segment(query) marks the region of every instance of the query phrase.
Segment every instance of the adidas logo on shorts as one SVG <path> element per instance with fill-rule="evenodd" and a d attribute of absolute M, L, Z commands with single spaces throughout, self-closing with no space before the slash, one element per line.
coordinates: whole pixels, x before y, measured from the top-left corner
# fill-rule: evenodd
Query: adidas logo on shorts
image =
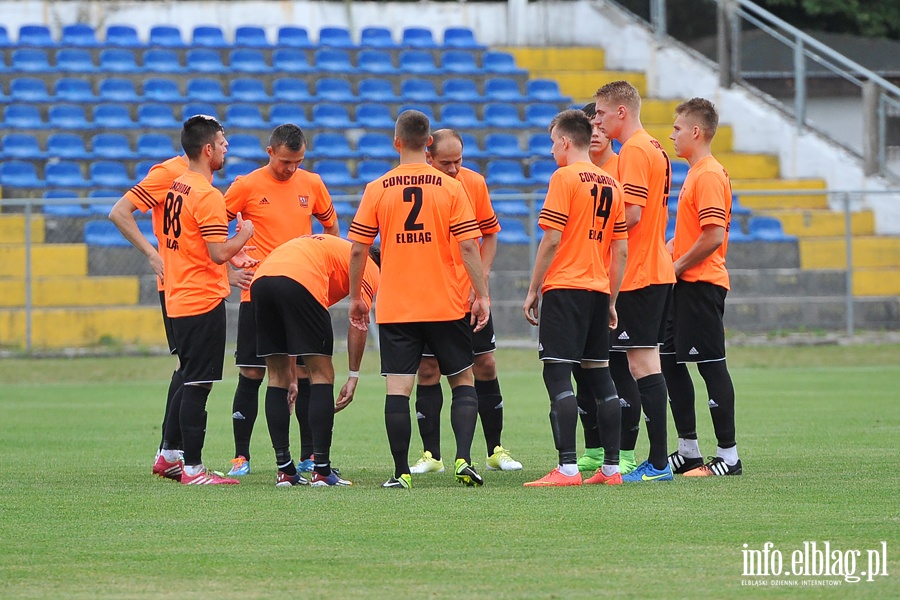
<path fill-rule="evenodd" d="M 698 355 L 699 353 L 695 347 L 692 347 L 689 352 L 689 355 Z"/>
<path fill-rule="evenodd" d="M 623 331 L 618 337 L 619 340 L 630 340 L 630 338 L 627 333 L 626 331 Z"/>

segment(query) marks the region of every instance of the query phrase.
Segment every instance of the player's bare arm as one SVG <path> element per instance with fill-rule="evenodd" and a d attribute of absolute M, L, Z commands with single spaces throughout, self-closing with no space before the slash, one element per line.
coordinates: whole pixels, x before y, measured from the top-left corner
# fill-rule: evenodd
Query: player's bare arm
<path fill-rule="evenodd" d="M 625 203 L 625 209 L 626 225 L 628 230 L 630 230 L 640 222 L 642 214 L 642 206 L 635 204 Z"/>
<path fill-rule="evenodd" d="M 476 240 L 470 239 L 459 242 L 459 246 L 462 260 L 475 292 L 475 299 L 472 305 L 472 317 L 476 332 L 484 328 L 488 321 L 490 314 L 490 302 L 487 283 L 483 272 L 481 255 L 479 246 Z"/>
<path fill-rule="evenodd" d="M 217 264 L 223 264 L 244 251 L 245 243 L 252 237 L 254 229 L 252 221 L 248 220 L 241 220 L 239 214 L 238 219 L 239 219 L 240 229 L 235 236 L 223 242 L 207 242 L 211 260 Z M 247 255 L 246 260 L 240 261 L 248 266 L 254 266 L 259 263 Z"/>
<path fill-rule="evenodd" d="M 359 380 L 358 375 L 367 339 L 367 332 L 352 327 L 348 329 L 347 343 L 348 345 L 348 363 L 350 375 L 340 391 L 335 406 L 335 414 L 345 408 L 352 402 L 357 385 Z"/>
<path fill-rule="evenodd" d="M 353 327 L 364 332 L 368 330 L 369 312 L 362 298 L 362 280 L 370 245 L 354 241 L 351 250 L 349 269 L 350 281 L 350 289 L 349 293 L 350 305 L 348 313 L 350 322 Z"/>
<path fill-rule="evenodd" d="M 485 281 L 489 288 L 489 281 L 493 263 L 496 256 L 498 245 L 498 238 L 495 232 L 490 234 L 483 234 L 480 251 L 481 255 L 482 268 Z"/>
<path fill-rule="evenodd" d="M 610 307 L 609 311 L 610 321 L 609 329 L 616 329 L 617 325 L 617 315 L 615 306 L 621 285 L 627 261 L 627 239 L 619 239 L 611 241 L 610 248 L 610 253 L 611 257 L 609 269 L 610 291 Z"/>
<path fill-rule="evenodd" d="M 544 231 L 543 237 L 537 251 L 533 273 L 523 308 L 526 320 L 533 326 L 537 326 L 539 318 L 538 309 L 540 290 L 547 272 L 556 255 L 559 248 L 562 232 L 555 229 L 549 228 Z"/>
<path fill-rule="evenodd" d="M 718 249 L 724 241 L 725 235 L 725 228 L 719 225 L 710 224 L 704 226 L 699 237 L 687 252 L 676 260 L 675 259 L 674 265 L 676 277 L 680 277 L 683 272 L 700 263 Z"/>
<path fill-rule="evenodd" d="M 140 231 L 133 214 L 135 209 L 133 204 L 126 198 L 122 196 L 110 210 L 108 217 L 129 242 L 146 256 L 153 271 L 162 282 L 164 278 L 163 261 L 157 250 L 147 240 Z"/>

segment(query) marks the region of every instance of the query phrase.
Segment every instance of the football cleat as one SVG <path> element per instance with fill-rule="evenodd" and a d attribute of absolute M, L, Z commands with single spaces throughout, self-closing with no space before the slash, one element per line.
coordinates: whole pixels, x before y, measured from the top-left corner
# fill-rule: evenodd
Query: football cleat
<path fill-rule="evenodd" d="M 689 458 L 682 455 L 676 451 L 669 455 L 667 459 L 673 473 L 676 474 L 684 474 L 689 471 L 704 465 L 702 458 L 698 457 L 694 458 Z"/>
<path fill-rule="evenodd" d="M 298 462 L 297 466 L 297 470 L 301 472 L 313 472 L 315 464 L 313 455 L 310 455 L 310 457 L 302 461 Z"/>
<path fill-rule="evenodd" d="M 412 485 L 411 476 L 405 473 L 396 478 L 392 477 L 380 486 L 383 488 L 390 488 L 411 490 Z"/>
<path fill-rule="evenodd" d="M 193 476 L 189 475 L 184 469 L 181 476 L 181 483 L 187 485 L 220 485 L 224 484 L 228 485 L 239 484 L 240 480 L 227 478 L 220 473 L 208 470 L 204 467 L 200 472 Z"/>
<path fill-rule="evenodd" d="M 342 479 L 333 469 L 332 472 L 327 476 L 322 475 L 315 471 L 314 471 L 310 480 L 310 485 L 315 487 L 338 486 L 352 486 L 352 482 Z"/>
<path fill-rule="evenodd" d="M 577 466 L 579 471 L 583 473 L 592 473 L 603 466 L 604 458 L 604 448 L 586 448 L 584 454 L 577 459 Z"/>
<path fill-rule="evenodd" d="M 433 458 L 432 452 L 426 450 L 420 459 L 410 467 L 410 473 L 415 474 L 422 474 L 434 472 L 444 472 L 445 469 L 442 461 Z"/>
<path fill-rule="evenodd" d="M 482 477 L 476 472 L 473 466 L 468 463 L 465 459 L 457 458 L 455 466 L 455 477 L 456 481 L 470 487 L 483 485 L 484 481 Z"/>
<path fill-rule="evenodd" d="M 492 455 L 487 458 L 486 464 L 487 470 L 517 471 L 522 469 L 522 464 L 512 458 L 507 450 L 501 446 L 496 446 Z"/>
<path fill-rule="evenodd" d="M 633 471 L 622 477 L 624 482 L 641 482 L 664 481 L 671 481 L 674 479 L 670 465 L 666 464 L 665 468 L 661 470 L 656 470 L 649 461 L 645 461 Z"/>
<path fill-rule="evenodd" d="M 238 456 L 230 461 L 232 465 L 231 470 L 226 474 L 230 477 L 237 477 L 250 474 L 250 461 L 243 456 Z"/>
<path fill-rule="evenodd" d="M 558 467 L 540 479 L 533 481 L 524 483 L 524 487 L 551 487 L 574 486 L 578 486 L 582 485 L 582 478 L 580 474 L 569 476 L 562 473 Z"/>
<path fill-rule="evenodd" d="M 180 482 L 183 469 L 183 463 L 181 460 L 174 462 L 167 461 L 161 453 L 157 458 L 155 463 L 152 469 L 152 473 L 158 476 Z"/>
<path fill-rule="evenodd" d="M 739 459 L 735 465 L 729 465 L 720 457 L 712 457 L 707 463 L 701 466 L 684 473 L 685 477 L 725 476 L 738 475 L 742 475 L 742 464 Z"/>
<path fill-rule="evenodd" d="M 619 455 L 619 462 L 620 472 L 625 475 L 633 471 L 638 467 L 634 455 L 634 450 L 628 451 L 622 450 Z"/>
<path fill-rule="evenodd" d="M 277 473 L 275 487 L 285 487 L 309 485 L 310 482 L 303 477 L 299 472 L 294 475 L 290 475 L 279 470 Z"/>
<path fill-rule="evenodd" d="M 583 481 L 584 484 L 620 485 L 623 483 L 622 474 L 618 472 L 610 476 L 603 475 L 602 469 L 598 469 L 594 475 L 588 478 Z"/>

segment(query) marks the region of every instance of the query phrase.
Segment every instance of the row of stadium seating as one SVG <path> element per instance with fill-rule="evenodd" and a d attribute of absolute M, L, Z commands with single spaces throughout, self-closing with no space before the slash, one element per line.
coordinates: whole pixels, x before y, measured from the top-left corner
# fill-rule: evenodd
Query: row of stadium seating
<path fill-rule="evenodd" d="M 426 75 L 461 74 L 503 74 L 524 76 L 526 72 L 516 66 L 512 55 L 502 52 L 485 52 L 479 65 L 475 54 L 467 51 L 445 51 L 437 62 L 431 52 L 420 50 L 400 51 L 396 65 L 390 53 L 376 50 L 359 52 L 354 63 L 348 50 L 322 49 L 314 51 L 312 63 L 304 51 L 289 49 L 280 49 L 273 52 L 270 63 L 262 50 L 232 50 L 223 58 L 220 52 L 207 49 L 192 49 L 187 51 L 183 62 L 177 52 L 170 50 L 146 50 L 140 61 L 134 51 L 122 49 L 106 49 L 101 52 L 96 63 L 90 51 L 77 49 L 59 50 L 52 65 L 47 51 L 36 49 L 17 49 L 12 52 L 10 64 L 0 61 L 0 73 L 55 73 L 78 74 L 103 73 L 247 73 L 258 74 L 282 72 L 287 73 L 308 73 L 321 72 L 347 74 L 354 73 L 388 75 L 405 72 Z"/>
<path fill-rule="evenodd" d="M 202 47 L 213 48 L 243 47 L 250 48 L 269 48 L 274 47 L 310 48 L 321 46 L 349 49 L 358 47 L 392 49 L 407 48 L 451 48 L 477 50 L 486 48 L 475 40 L 472 30 L 460 27 L 451 27 L 444 30 L 441 44 L 437 43 L 433 33 L 429 28 L 409 27 L 402 30 L 399 43 L 395 41 L 391 30 L 384 27 L 366 27 L 362 29 L 359 43 L 354 42 L 348 29 L 340 27 L 325 27 L 321 29 L 316 43 L 312 43 L 307 28 L 294 26 L 279 27 L 274 45 L 269 40 L 264 28 L 255 26 L 243 26 L 235 28 L 233 41 L 227 40 L 223 30 L 216 26 L 198 26 L 193 28 L 190 42 L 185 42 L 180 28 L 167 25 L 151 26 L 147 42 L 142 41 L 134 27 L 123 25 L 107 26 L 105 37 L 100 40 L 96 30 L 88 24 L 78 23 L 63 26 L 60 39 L 54 39 L 49 27 L 41 25 L 22 25 L 15 43 L 5 26 L 0 26 L 0 48 L 19 46 L 50 47 L 67 46 L 83 48 L 105 47 L 140 48 L 151 46 L 170 48 Z"/>
<path fill-rule="evenodd" d="M 91 81 L 84 78 L 64 77 L 53 82 L 51 90 L 43 79 L 32 77 L 10 78 L 8 95 L 0 88 L 0 103 L 13 102 L 43 103 L 54 102 L 183 102 L 187 101 L 272 103 L 281 101 L 328 102 L 454 102 L 571 102 L 571 98 L 562 95 L 555 81 L 543 79 L 528 80 L 523 87 L 517 79 L 503 77 L 493 77 L 484 81 L 482 87 L 472 78 L 451 78 L 441 81 L 440 90 L 433 80 L 413 77 L 403 79 L 397 89 L 389 79 L 362 78 L 355 87 L 350 80 L 326 77 L 315 80 L 311 90 L 307 79 L 287 77 L 274 79 L 270 93 L 261 79 L 240 78 L 229 80 L 227 86 L 217 79 L 193 78 L 186 82 L 183 93 L 178 81 L 164 78 L 149 78 L 140 80 L 141 93 L 132 79 L 113 77 L 105 78 L 98 82 L 96 95 Z"/>

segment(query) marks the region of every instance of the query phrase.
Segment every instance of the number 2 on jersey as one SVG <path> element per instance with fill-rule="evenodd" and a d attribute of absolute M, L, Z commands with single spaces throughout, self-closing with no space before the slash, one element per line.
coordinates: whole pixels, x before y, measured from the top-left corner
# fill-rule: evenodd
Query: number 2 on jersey
<path fill-rule="evenodd" d="M 424 224 L 417 222 L 423 203 L 423 189 L 420 187 L 407 187 L 403 189 L 403 202 L 410 202 L 413 204 L 405 222 L 404 227 L 406 231 L 420 231 L 424 229 Z"/>

